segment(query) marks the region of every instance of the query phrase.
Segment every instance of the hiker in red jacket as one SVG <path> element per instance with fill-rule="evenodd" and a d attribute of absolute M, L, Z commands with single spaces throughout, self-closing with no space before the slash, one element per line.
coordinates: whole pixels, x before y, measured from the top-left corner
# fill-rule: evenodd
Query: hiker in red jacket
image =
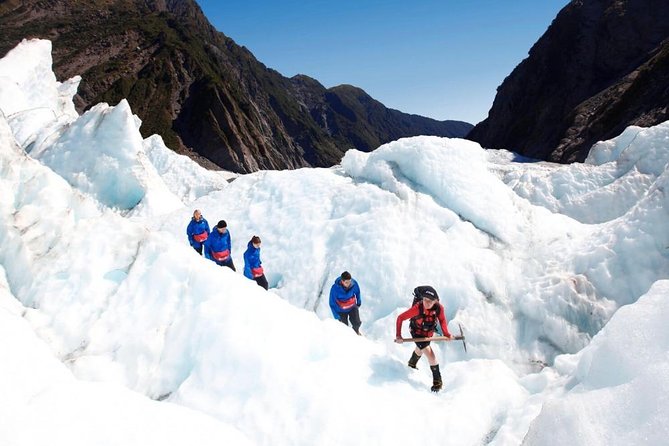
<path fill-rule="evenodd" d="M 449 339 L 453 338 L 448 330 L 444 307 L 439 302 L 439 298 L 435 289 L 430 286 L 417 287 L 420 292 L 422 300 L 413 305 L 410 309 L 398 315 L 396 323 L 396 335 L 395 342 L 402 343 L 401 330 L 403 321 L 410 319 L 410 331 L 412 338 L 427 338 L 432 336 L 436 328 L 438 322 L 444 335 Z M 420 341 L 416 342 L 416 347 L 408 363 L 409 367 L 416 369 L 419 360 L 423 353 L 427 356 L 428 360 L 433 376 L 433 385 L 430 389 L 434 392 L 438 392 L 442 387 L 442 381 L 438 362 L 434 353 L 430 345 L 430 341 Z"/>

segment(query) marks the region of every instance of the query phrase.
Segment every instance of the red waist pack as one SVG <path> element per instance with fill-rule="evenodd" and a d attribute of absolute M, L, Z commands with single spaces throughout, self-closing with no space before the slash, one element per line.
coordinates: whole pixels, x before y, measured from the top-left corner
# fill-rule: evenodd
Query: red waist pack
<path fill-rule="evenodd" d="M 348 299 L 343 301 L 339 300 L 336 301 L 338 306 L 342 309 L 345 310 L 349 309 L 356 305 L 357 301 L 356 297 L 354 294 L 352 297 Z"/>
<path fill-rule="evenodd" d="M 251 268 L 251 272 L 254 279 L 255 278 L 262 276 L 264 273 L 263 268 L 264 267 L 260 266 L 256 268 Z"/>
<path fill-rule="evenodd" d="M 220 261 L 226 261 L 230 256 L 230 252 L 229 250 L 225 250 L 220 252 L 216 252 L 212 251 L 212 256 L 215 260 Z"/>
<path fill-rule="evenodd" d="M 196 242 L 201 243 L 208 239 L 208 233 L 205 231 L 201 233 L 193 236 L 193 238 Z"/>

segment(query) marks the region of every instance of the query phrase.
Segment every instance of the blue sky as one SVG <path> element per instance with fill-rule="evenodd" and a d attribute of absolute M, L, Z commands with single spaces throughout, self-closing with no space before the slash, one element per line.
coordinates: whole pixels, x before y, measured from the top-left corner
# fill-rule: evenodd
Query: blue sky
<path fill-rule="evenodd" d="M 518 63 L 526 57 L 530 48 L 545 31 L 557 14 L 569 0 L 348 0 L 334 1 L 312 0 L 251 1 L 247 0 L 197 0 L 206 15 L 216 28 L 250 50 L 259 61 L 288 77 L 305 74 L 318 80 L 326 87 L 349 83 L 361 88 L 388 107 L 437 119 L 454 119 L 477 123 L 485 118 L 492 104 L 497 88 Z"/>

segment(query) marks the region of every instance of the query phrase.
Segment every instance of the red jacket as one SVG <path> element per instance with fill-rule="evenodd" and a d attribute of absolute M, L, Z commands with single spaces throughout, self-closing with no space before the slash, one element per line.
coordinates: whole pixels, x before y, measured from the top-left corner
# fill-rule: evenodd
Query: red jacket
<path fill-rule="evenodd" d="M 414 318 L 416 324 L 419 328 L 423 321 L 436 318 L 442 329 L 442 333 L 446 336 L 450 336 L 447 326 L 447 321 L 445 315 L 445 308 L 438 302 L 429 310 L 423 308 L 422 302 L 419 302 L 406 311 L 398 315 L 396 323 L 396 336 L 397 338 L 401 337 L 401 329 L 403 321 Z M 431 337 L 436 327 L 436 322 L 432 329 L 424 330 L 420 328 L 414 330 L 412 327 L 412 334 L 414 333 L 420 337 Z"/>

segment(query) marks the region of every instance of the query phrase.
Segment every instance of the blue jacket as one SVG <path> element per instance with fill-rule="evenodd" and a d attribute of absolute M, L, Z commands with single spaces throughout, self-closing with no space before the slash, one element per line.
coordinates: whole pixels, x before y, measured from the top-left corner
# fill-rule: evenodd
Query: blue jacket
<path fill-rule="evenodd" d="M 247 249 L 244 253 L 244 274 L 248 279 L 253 279 L 251 269 L 259 267 L 262 263 L 260 259 L 260 248 L 255 248 L 251 242 L 249 241 L 247 245 Z"/>
<path fill-rule="evenodd" d="M 187 232 L 188 240 L 191 246 L 195 248 L 201 248 L 202 243 L 196 241 L 192 236 L 205 232 L 209 233 L 210 229 L 207 221 L 203 216 L 200 221 L 196 221 L 193 217 L 187 227 Z"/>
<path fill-rule="evenodd" d="M 216 262 L 217 263 L 222 263 L 217 261 L 212 257 L 212 252 L 221 252 L 226 250 L 230 250 L 230 260 L 231 258 L 231 238 L 229 229 L 225 234 L 221 234 L 215 226 L 209 235 L 209 237 L 204 243 L 204 253 L 205 257 Z"/>
<path fill-rule="evenodd" d="M 356 280 L 352 278 L 350 288 L 346 289 L 342 286 L 340 277 L 337 277 L 331 288 L 329 302 L 333 315 L 337 319 L 339 319 L 339 314 L 351 312 L 354 306 L 360 307 L 361 303 L 360 289 Z M 355 299 L 355 305 L 353 305 L 353 299 Z M 349 308 L 342 308 L 342 306 L 347 307 Z"/>

